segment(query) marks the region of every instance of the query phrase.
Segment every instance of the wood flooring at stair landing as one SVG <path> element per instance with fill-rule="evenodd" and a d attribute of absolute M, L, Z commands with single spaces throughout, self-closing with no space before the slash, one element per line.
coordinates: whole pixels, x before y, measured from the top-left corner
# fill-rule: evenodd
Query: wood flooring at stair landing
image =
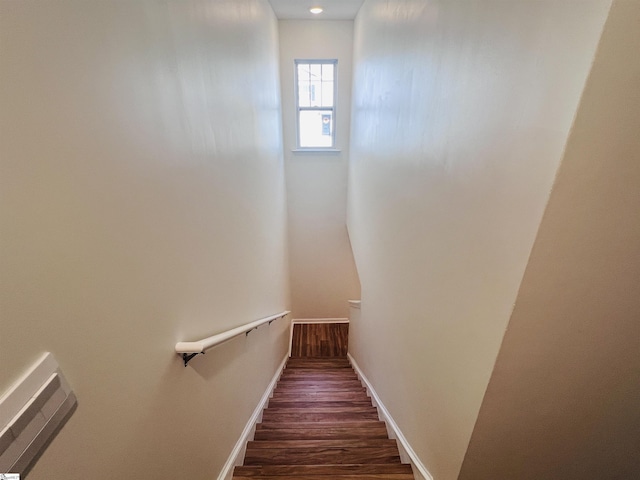
<path fill-rule="evenodd" d="M 290 358 L 263 416 L 262 423 L 257 424 L 254 441 L 248 442 L 243 466 L 235 467 L 233 480 L 316 480 L 322 478 L 337 480 L 414 480 L 410 465 L 401 463 L 396 441 L 388 438 L 384 422 L 379 421 L 376 409 L 346 358 Z"/>

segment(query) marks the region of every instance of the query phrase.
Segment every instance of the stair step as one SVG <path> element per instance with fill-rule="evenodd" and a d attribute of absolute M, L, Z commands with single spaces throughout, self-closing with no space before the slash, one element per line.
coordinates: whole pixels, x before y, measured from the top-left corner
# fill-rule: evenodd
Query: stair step
<path fill-rule="evenodd" d="M 337 400 L 354 399 L 358 400 L 367 399 L 371 400 L 364 389 L 359 390 L 347 389 L 340 390 L 320 389 L 285 389 L 278 391 L 274 391 L 272 398 L 276 399 L 289 400 L 297 399 L 301 401 L 311 401 L 323 398 L 329 401 L 334 398 Z"/>
<path fill-rule="evenodd" d="M 301 473 L 285 473 L 281 475 L 262 475 L 248 471 L 246 475 L 240 471 L 232 477 L 235 480 L 313 480 L 324 479 L 328 478 L 334 480 L 414 480 L 413 472 L 394 473 L 382 472 L 360 473 L 339 474 L 331 471 L 340 466 L 330 466 L 320 473 L 316 473 L 312 469 L 310 473 L 299 472 Z M 238 468 L 254 468 L 261 469 L 269 466 L 262 467 L 235 467 Z M 300 465 L 299 467 L 311 468 L 315 466 Z M 387 464 L 385 465 L 371 465 L 376 467 L 389 465 L 393 464 Z"/>
<path fill-rule="evenodd" d="M 307 408 L 304 407 L 300 408 L 295 406 L 282 408 L 270 407 L 264 410 L 262 414 L 276 414 L 285 413 L 289 414 L 306 413 L 351 413 L 355 414 L 366 413 L 370 413 L 377 414 L 377 409 L 370 404 L 366 406 L 341 406 L 329 407 L 315 406 Z"/>
<path fill-rule="evenodd" d="M 365 438 L 372 439 L 388 439 L 386 427 L 383 422 L 360 422 L 361 426 L 345 426 L 341 423 L 337 424 L 314 424 L 314 428 L 302 427 L 298 427 L 299 423 L 293 423 L 291 427 L 281 427 L 285 424 L 270 424 L 271 428 L 256 429 L 254 441 L 277 440 L 345 439 Z"/>
<path fill-rule="evenodd" d="M 319 358 L 290 357 L 287 362 L 286 368 L 315 368 L 319 369 L 334 368 L 346 368 L 350 369 L 352 368 L 347 358 L 345 357 Z"/>
<path fill-rule="evenodd" d="M 280 380 L 275 388 L 296 388 L 319 387 L 328 388 L 326 387 L 335 388 L 347 388 L 351 387 L 362 388 L 362 383 L 356 378 L 349 380 L 331 380 L 307 378 Z"/>
<path fill-rule="evenodd" d="M 385 423 L 379 420 L 378 412 L 347 359 L 341 358 L 290 358 L 262 415 L 262 423 L 257 424 L 254 439 L 247 443 L 243 467 L 235 467 L 233 480 L 319 480 L 326 477 L 335 480 L 412 480 L 414 477 L 410 466 L 401 463 L 396 441 L 389 439 Z"/>
<path fill-rule="evenodd" d="M 402 464 L 362 464 L 358 465 L 315 465 L 311 466 L 305 465 L 298 465 L 294 466 L 284 465 L 246 466 L 239 466 L 235 468 L 234 479 L 245 478 L 254 479 L 264 477 L 275 479 L 280 478 L 291 480 L 293 476 L 297 479 L 328 477 L 332 479 L 353 478 L 366 479 L 370 478 L 377 479 L 383 478 L 392 480 L 401 479 L 413 479 L 412 472 L 410 465 Z M 400 477 L 396 475 L 405 475 Z"/>
<path fill-rule="evenodd" d="M 324 424 L 319 424 L 315 422 L 281 422 L 277 423 L 259 423 L 255 426 L 257 431 L 296 428 L 312 430 L 315 429 L 325 429 L 332 426 Z M 375 426 L 381 426 L 386 428 L 385 423 L 379 420 L 356 420 L 352 421 L 347 421 L 341 422 L 336 426 L 354 429 L 365 428 Z"/>
<path fill-rule="evenodd" d="M 359 412 L 319 412 L 315 413 L 311 412 L 292 413 L 288 412 L 283 412 L 273 413 L 266 409 L 263 415 L 263 423 L 274 422 L 337 422 L 359 420 L 365 419 L 370 420 L 378 420 L 378 416 L 377 411 Z"/>
<path fill-rule="evenodd" d="M 318 387 L 307 387 L 301 388 L 286 388 L 276 389 L 273 394 L 272 398 L 296 398 L 325 396 L 333 395 L 337 394 L 339 396 L 347 396 L 351 395 L 353 396 L 368 397 L 365 388 L 341 388 L 343 389 L 324 387 L 326 388 Z"/>
<path fill-rule="evenodd" d="M 337 413 L 333 414 L 329 413 L 305 414 L 289 414 L 284 413 L 276 415 L 271 415 L 264 418 L 263 422 L 308 422 L 331 423 L 350 421 L 362 419 L 373 420 L 378 420 L 377 413 L 356 414 L 352 413 Z"/>
<path fill-rule="evenodd" d="M 411 474 L 365 474 L 343 475 L 338 475 L 330 473 L 325 474 L 315 475 L 286 475 L 268 476 L 264 475 L 256 476 L 234 475 L 233 479 L 238 480 L 316 480 L 327 477 L 333 480 L 413 480 L 414 476 Z"/>
<path fill-rule="evenodd" d="M 279 476 L 306 474 L 309 475 L 327 475 L 331 474 L 344 475 L 373 474 L 400 474 L 412 472 L 411 466 L 407 464 L 346 464 L 344 465 L 291 465 L 240 466 L 236 467 L 236 470 L 246 476 L 259 475 L 281 475 Z"/>
<path fill-rule="evenodd" d="M 291 370 L 284 370 L 279 378 L 289 378 L 293 379 L 300 378 L 325 378 L 329 379 L 333 378 L 340 379 L 344 378 L 353 379 L 359 379 L 359 378 L 352 369 L 336 369 L 331 371 L 312 369 L 295 369 Z"/>
<path fill-rule="evenodd" d="M 284 448 L 293 450 L 298 449 L 323 448 L 351 448 L 374 447 L 397 447 L 396 440 L 385 438 L 387 439 L 307 439 L 303 440 L 251 441 L 247 442 L 247 448 L 263 449 L 268 448 Z"/>
<path fill-rule="evenodd" d="M 335 392 L 336 391 L 365 392 L 365 389 L 358 384 L 350 384 L 335 382 L 323 382 L 319 383 L 299 383 L 295 384 L 285 383 L 279 383 L 273 393 L 294 393 L 299 391 L 303 393 L 309 393 L 325 391 Z"/>
<path fill-rule="evenodd" d="M 308 401 L 330 401 L 334 400 L 338 401 L 343 400 L 366 400 L 370 401 L 370 397 L 368 397 L 365 390 L 363 389 L 357 391 L 338 391 L 328 392 L 318 391 L 296 392 L 291 392 L 287 393 L 283 392 L 275 391 L 272 397 L 272 399 L 285 402 Z"/>
<path fill-rule="evenodd" d="M 370 447 L 320 446 L 292 448 L 288 447 L 260 448 L 254 446 L 249 443 L 246 450 L 244 465 L 308 465 L 331 464 L 370 464 L 401 463 L 396 444 L 392 444 Z"/>
<path fill-rule="evenodd" d="M 262 475 L 258 476 L 254 476 L 234 475 L 233 479 L 237 480 L 316 480 L 327 477 L 333 480 L 413 480 L 414 478 L 412 474 L 366 474 L 344 475 L 329 474 L 311 475 L 298 475 L 266 476 Z"/>
<path fill-rule="evenodd" d="M 371 400 L 368 398 L 363 398 L 358 400 L 354 399 L 350 400 L 335 400 L 330 401 L 326 400 L 325 401 L 311 400 L 295 400 L 291 399 L 285 400 L 271 399 L 268 404 L 268 408 L 276 408 L 280 409 L 293 408 L 329 408 L 354 407 L 359 407 L 372 406 Z"/>
<path fill-rule="evenodd" d="M 355 375 L 318 375 L 296 374 L 290 374 L 284 375 L 283 373 L 278 380 L 279 384 L 294 382 L 345 382 L 356 383 L 362 386 L 361 380 Z"/>
<path fill-rule="evenodd" d="M 282 373 L 342 373 L 355 373 L 352 367 L 348 364 L 342 365 L 326 366 L 324 367 L 313 364 L 306 364 L 292 365 L 288 362 L 287 365 L 283 370 Z"/>
<path fill-rule="evenodd" d="M 306 382 L 308 383 L 300 382 L 289 382 L 285 383 L 279 383 L 276 388 L 275 393 L 290 393 L 299 391 L 303 393 L 309 393 L 321 391 L 350 391 L 354 392 L 361 391 L 365 391 L 365 388 L 361 386 L 361 384 L 354 382 Z"/>

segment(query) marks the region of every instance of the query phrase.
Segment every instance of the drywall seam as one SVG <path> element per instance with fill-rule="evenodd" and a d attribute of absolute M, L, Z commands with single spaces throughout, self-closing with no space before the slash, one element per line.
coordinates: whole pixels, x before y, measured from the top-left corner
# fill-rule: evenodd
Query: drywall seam
<path fill-rule="evenodd" d="M 401 456 L 407 458 L 411 464 L 416 480 L 434 480 L 434 479 L 417 455 L 407 440 L 389 412 L 380 399 L 372 385 L 364 374 L 355 360 L 349 352 L 347 355 L 352 366 L 361 380 L 365 385 L 375 405 L 378 409 L 381 420 L 386 422 L 387 428 L 391 430 L 392 435 L 397 441 Z"/>
<path fill-rule="evenodd" d="M 260 400 L 229 456 L 218 477 L 218 480 L 231 480 L 233 475 L 233 470 L 236 465 L 242 465 L 242 461 L 244 457 L 247 442 L 251 440 L 255 433 L 256 424 L 261 420 L 261 415 L 271 396 L 288 358 L 286 354 L 281 363 L 277 369 L 273 377 Z"/>

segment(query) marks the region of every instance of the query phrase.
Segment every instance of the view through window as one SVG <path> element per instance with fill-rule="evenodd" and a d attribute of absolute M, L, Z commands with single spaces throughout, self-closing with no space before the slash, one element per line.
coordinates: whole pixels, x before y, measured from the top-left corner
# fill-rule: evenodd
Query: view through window
<path fill-rule="evenodd" d="M 337 60 L 295 60 L 297 125 L 298 148 L 335 148 L 335 109 L 336 75 Z"/>

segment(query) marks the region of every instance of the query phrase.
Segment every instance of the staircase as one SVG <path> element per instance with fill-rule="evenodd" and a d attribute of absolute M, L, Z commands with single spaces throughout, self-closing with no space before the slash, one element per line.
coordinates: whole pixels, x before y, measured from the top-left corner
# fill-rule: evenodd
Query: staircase
<path fill-rule="evenodd" d="M 388 438 L 384 422 L 378 420 L 377 411 L 345 356 L 334 358 L 290 358 L 263 415 L 262 423 L 257 424 L 254 441 L 248 442 L 243 466 L 235 467 L 233 480 L 316 480 L 322 478 L 337 480 L 372 480 L 376 479 L 399 480 L 414 479 L 410 465 L 401 463 L 396 442 Z"/>

